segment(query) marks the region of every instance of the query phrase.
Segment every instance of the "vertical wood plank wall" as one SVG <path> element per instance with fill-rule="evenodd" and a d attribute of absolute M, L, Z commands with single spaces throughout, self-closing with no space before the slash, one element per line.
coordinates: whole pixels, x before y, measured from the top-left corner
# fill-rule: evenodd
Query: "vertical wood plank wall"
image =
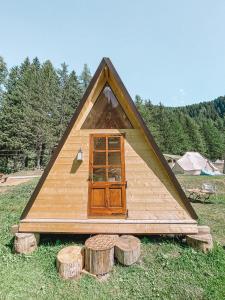
<path fill-rule="evenodd" d="M 39 193 L 30 211 L 26 218 L 40 218 L 87 219 L 89 163 L 89 135 L 92 133 L 111 133 L 126 132 L 125 145 L 125 165 L 127 185 L 126 196 L 128 215 L 128 219 L 175 220 L 187 220 L 191 218 L 184 208 L 179 204 L 180 200 L 178 193 L 168 180 L 168 176 L 165 171 L 159 163 L 153 151 L 149 146 L 139 129 L 113 130 L 110 129 L 106 130 L 87 129 L 78 130 L 72 129 L 72 130 L 57 159 Z M 80 164 L 76 159 L 77 151 L 82 148 L 84 160 Z"/>

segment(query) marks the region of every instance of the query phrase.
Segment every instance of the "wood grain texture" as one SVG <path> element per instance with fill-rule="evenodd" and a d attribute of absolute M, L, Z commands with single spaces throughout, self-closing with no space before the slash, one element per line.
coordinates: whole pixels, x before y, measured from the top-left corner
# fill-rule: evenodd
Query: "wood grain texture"
<path fill-rule="evenodd" d="M 95 133 L 101 134 L 102 130 L 97 130 L 72 130 L 71 134 L 62 149 L 42 188 L 37 197 L 27 217 L 28 218 L 68 218 L 87 219 L 88 199 L 89 153 L 89 135 Z M 147 145 L 148 151 L 146 149 L 146 142 L 139 130 L 135 129 L 123 130 L 127 135 L 124 141 L 125 157 L 125 168 L 127 183 L 126 195 L 128 214 L 128 219 L 180 219 L 186 220 L 191 219 L 186 211 L 180 204 L 175 195 L 176 192 L 164 174 L 165 173 L 158 165 L 154 157 L 153 151 Z M 74 159 L 80 147 L 82 148 L 84 156 L 84 162 L 78 166 L 74 165 Z M 69 144 L 71 157 L 67 159 L 66 164 L 61 164 L 61 152 L 65 154 L 64 150 Z M 120 130 L 104 130 L 105 133 L 120 133 Z M 80 143 L 71 142 L 71 138 L 79 141 Z"/>
<path fill-rule="evenodd" d="M 31 253 L 36 250 L 40 239 L 40 235 L 37 233 L 21 233 L 17 232 L 16 234 L 15 232 L 14 246 L 14 250 L 16 253 L 23 254 L 27 254 Z"/>
<path fill-rule="evenodd" d="M 84 262 L 84 256 L 83 252 L 82 247 L 78 246 L 68 246 L 59 251 L 59 252 L 56 259 L 57 270 L 62 278 L 66 279 L 70 279 L 77 278 L 79 277 L 83 268 Z"/>
<path fill-rule="evenodd" d="M 114 248 L 116 241 L 119 237 L 116 235 L 96 235 L 86 240 L 85 245 L 85 269 L 92 274 L 98 275 L 102 275 L 107 273 L 111 271 L 114 264 Z"/>
<path fill-rule="evenodd" d="M 19 232 L 28 232 L 63 233 L 86 234 L 91 234 L 95 233 L 102 234 L 165 234 L 169 233 L 174 234 L 194 234 L 198 233 L 197 224 L 154 224 L 142 223 L 132 224 L 114 223 L 116 224 L 108 223 L 84 223 L 62 222 L 38 222 L 36 223 L 28 222 L 26 223 L 20 223 Z"/>
<path fill-rule="evenodd" d="M 115 248 L 115 256 L 118 261 L 122 264 L 128 266 L 133 264 L 138 261 L 138 260 L 140 256 L 140 240 L 137 238 L 131 235 L 123 235 L 119 237 L 120 238 L 116 241 Z"/>

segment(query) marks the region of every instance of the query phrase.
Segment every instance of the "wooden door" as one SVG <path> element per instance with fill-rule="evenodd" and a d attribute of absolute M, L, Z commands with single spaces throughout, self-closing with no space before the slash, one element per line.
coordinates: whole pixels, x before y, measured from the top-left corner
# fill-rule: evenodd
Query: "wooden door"
<path fill-rule="evenodd" d="M 124 217 L 126 213 L 126 193 L 125 189 L 126 187 L 125 174 L 124 151 L 124 139 L 123 135 L 117 134 L 106 135 L 100 134 L 93 134 L 90 138 L 90 167 L 89 190 L 89 216 L 102 217 Z"/>

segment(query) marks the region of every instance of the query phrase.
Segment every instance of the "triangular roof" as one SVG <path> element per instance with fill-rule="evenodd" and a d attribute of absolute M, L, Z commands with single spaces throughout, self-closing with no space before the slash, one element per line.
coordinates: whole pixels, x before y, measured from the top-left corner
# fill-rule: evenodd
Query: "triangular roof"
<path fill-rule="evenodd" d="M 106 83 L 109 78 L 111 78 L 111 84 L 115 84 L 118 88 L 121 97 L 125 99 L 126 103 L 126 109 L 130 111 L 132 125 L 142 130 L 147 140 L 152 147 L 154 152 L 166 171 L 170 178 L 171 182 L 177 191 L 180 197 L 182 203 L 193 219 L 197 219 L 197 216 L 195 212 L 181 187 L 174 174 L 164 157 L 157 145 L 152 135 L 149 130 L 145 124 L 132 99 L 125 87 L 123 83 L 109 58 L 103 58 L 83 96 L 83 97 L 68 126 L 58 145 L 53 154 L 30 199 L 25 208 L 21 216 L 21 219 L 25 218 L 34 201 L 40 190 L 63 146 L 73 127 L 76 126 L 80 129 L 88 113 L 83 115 L 80 113 L 85 111 L 85 106 L 93 91 L 100 83 L 103 77 L 106 79 L 103 85 Z"/>

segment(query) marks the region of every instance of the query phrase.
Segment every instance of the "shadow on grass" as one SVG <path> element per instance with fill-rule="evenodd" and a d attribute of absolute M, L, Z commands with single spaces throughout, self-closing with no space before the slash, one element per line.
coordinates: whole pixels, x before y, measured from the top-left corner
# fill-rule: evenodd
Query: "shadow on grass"
<path fill-rule="evenodd" d="M 208 204 L 215 204 L 211 201 L 207 200 L 206 201 L 198 199 L 188 198 L 188 199 L 191 203 L 195 203 Z"/>
<path fill-rule="evenodd" d="M 79 244 L 84 244 L 86 240 L 86 239 L 90 237 L 90 235 L 72 234 L 41 234 L 40 242 L 39 245 L 46 245 L 51 246 L 49 245 L 56 246 L 65 244 L 70 244 L 74 243 Z"/>
<path fill-rule="evenodd" d="M 139 236 L 140 239 L 142 244 L 152 244 L 156 245 L 165 244 L 176 244 L 182 247 L 186 248 L 187 246 L 185 242 L 184 243 L 185 237 L 184 235 L 174 235 L 170 234 L 172 235 L 159 235 L 143 236 Z"/>
<path fill-rule="evenodd" d="M 39 246 L 58 246 L 63 245 L 67 246 L 68 245 L 77 244 L 82 246 L 86 243 L 85 242 L 91 235 L 85 234 L 87 235 L 81 234 L 42 234 L 41 233 L 40 238 Z M 142 244 L 152 244 L 156 245 L 165 244 L 176 244 L 182 247 L 187 247 L 186 243 L 184 243 L 184 235 L 136 235 L 136 237 L 140 239 Z M 10 241 L 4 246 L 9 247 L 13 254 L 14 252 L 14 238 L 11 238 Z"/>
<path fill-rule="evenodd" d="M 11 238 L 9 242 L 5 244 L 6 247 L 10 249 L 13 254 L 14 252 L 14 238 L 15 237 Z"/>
<path fill-rule="evenodd" d="M 41 234 L 40 237 L 40 241 L 38 245 L 39 246 L 53 246 L 66 245 L 70 245 L 74 243 L 84 245 L 86 239 L 90 237 L 90 235 L 84 235 L 60 234 Z M 8 243 L 5 244 L 6 247 L 10 249 L 12 253 L 16 253 L 14 251 L 14 237 L 10 239 Z"/>

